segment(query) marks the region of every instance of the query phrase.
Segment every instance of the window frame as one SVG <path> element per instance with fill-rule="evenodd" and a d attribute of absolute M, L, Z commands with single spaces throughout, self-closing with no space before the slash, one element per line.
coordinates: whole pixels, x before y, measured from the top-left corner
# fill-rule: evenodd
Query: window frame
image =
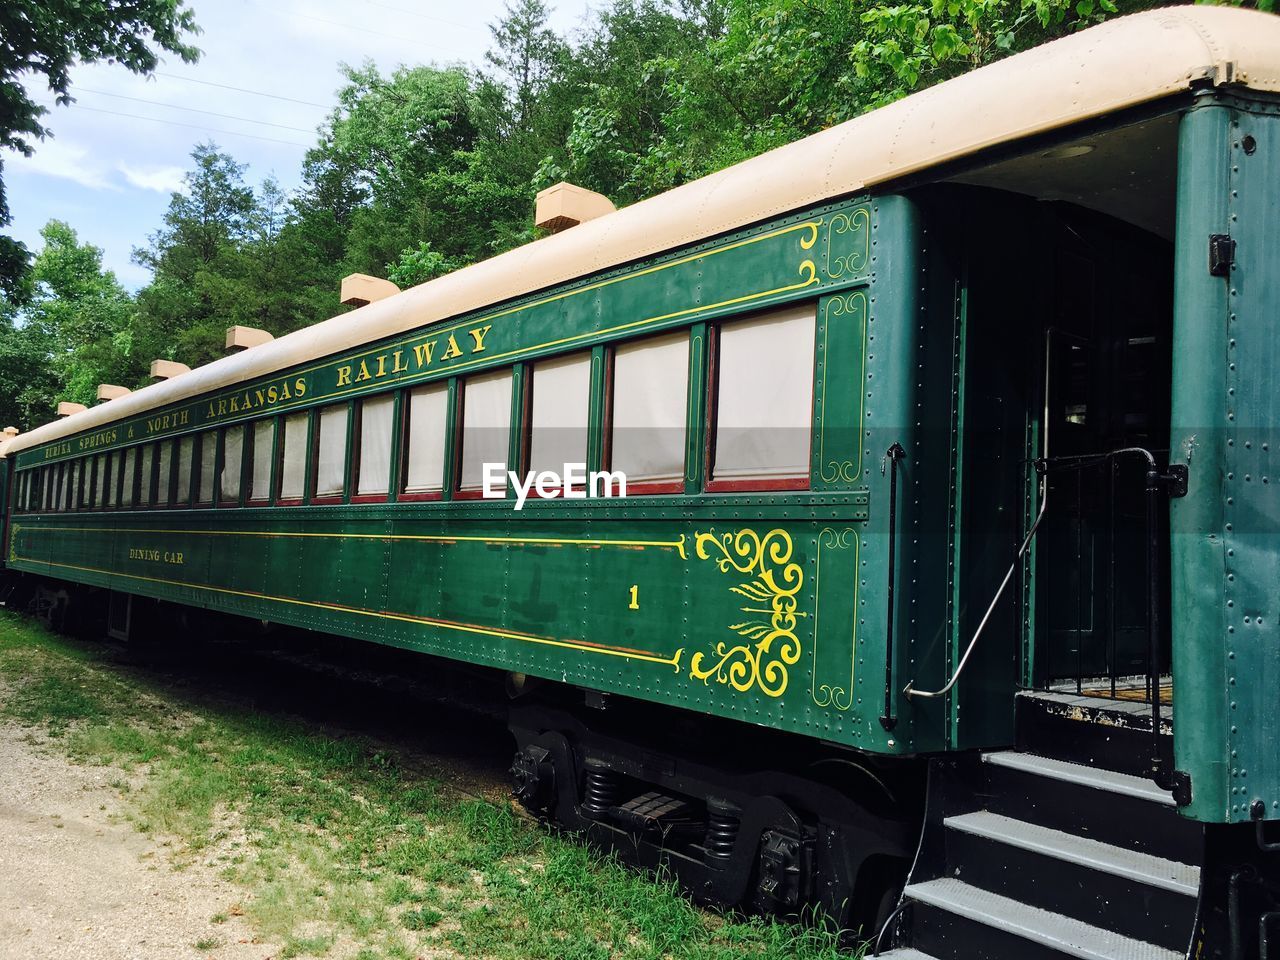
<path fill-rule="evenodd" d="M 445 462 L 451 479 L 448 485 L 451 499 L 460 501 L 485 500 L 483 480 L 475 489 L 463 489 L 461 484 L 464 461 L 465 411 L 465 387 L 468 380 L 494 376 L 505 372 L 510 381 L 509 388 L 507 431 L 507 449 L 506 470 L 512 470 L 511 443 L 513 435 L 523 440 L 520 430 L 524 420 L 523 402 L 517 405 L 517 397 L 523 400 L 524 383 L 532 378 L 520 375 L 516 365 L 487 368 L 457 378 L 452 392 L 453 408 L 450 423 L 453 436 L 451 449 L 447 446 L 446 457 L 452 457 L 452 463 Z M 503 484 L 503 499 L 510 499 L 512 494 L 509 478 Z M 526 459 L 525 445 L 521 443 L 521 449 L 516 459 L 518 464 Z M 498 502 L 500 498 L 492 498 L 491 502 Z"/>
<path fill-rule="evenodd" d="M 816 369 L 816 341 L 808 386 L 809 394 L 809 451 L 803 477 L 782 477 L 751 479 L 714 479 L 715 454 L 721 366 L 721 338 L 724 326 L 742 322 L 749 322 L 767 316 L 770 310 L 722 318 L 708 324 L 708 358 L 703 450 L 704 466 L 703 490 L 708 493 L 803 492 L 811 488 L 813 437 L 813 414 L 815 399 L 813 380 Z M 810 301 L 798 301 L 781 305 L 773 310 L 795 308 Z M 815 333 L 817 321 L 815 316 Z"/>
<path fill-rule="evenodd" d="M 246 430 L 247 438 L 246 450 L 248 489 L 242 491 L 242 501 L 245 506 L 254 507 L 271 506 L 275 500 L 277 476 L 277 461 L 280 451 L 279 447 L 282 419 L 278 414 L 247 421 L 253 430 Z M 267 453 L 268 463 L 266 490 L 262 496 L 254 496 L 255 488 L 253 480 L 257 462 L 256 436 L 258 427 L 264 424 L 269 424 L 271 429 L 271 444 Z"/>
<path fill-rule="evenodd" d="M 352 468 L 352 401 L 340 401 L 311 408 L 306 484 L 306 501 L 309 505 L 326 506 L 347 503 L 351 491 L 350 476 Z M 319 462 L 322 416 L 325 411 L 333 408 L 344 408 L 346 412 L 344 439 L 342 446 L 344 460 L 342 466 L 343 488 L 341 493 L 319 496 L 317 492 L 319 476 Z"/>
<path fill-rule="evenodd" d="M 349 444 L 348 455 L 348 471 L 345 491 L 349 504 L 385 503 L 400 499 L 395 492 L 400 474 L 396 441 L 398 434 L 397 425 L 402 415 L 401 410 L 405 395 L 404 389 L 369 394 L 352 401 L 348 429 Z M 373 401 L 384 401 L 390 399 L 392 404 L 387 471 L 387 489 L 384 493 L 359 494 L 360 470 L 364 442 L 363 417 L 365 403 Z"/>
<path fill-rule="evenodd" d="M 274 445 L 274 454 L 272 500 L 273 505 L 284 507 L 304 506 L 310 503 L 309 491 L 311 484 L 311 450 L 314 432 L 313 424 L 315 419 L 312 408 L 280 415 Z M 287 422 L 292 417 L 301 417 L 305 425 L 303 442 L 304 448 L 302 493 L 297 497 L 283 497 L 282 492 L 284 476 L 284 460 L 287 450 Z"/>
<path fill-rule="evenodd" d="M 426 502 L 451 500 L 453 496 L 452 488 L 455 471 L 453 461 L 456 444 L 457 428 L 455 409 L 458 394 L 457 385 L 459 377 L 452 377 L 407 387 L 401 391 L 401 397 L 398 460 L 395 479 L 396 502 Z M 445 408 L 442 426 L 444 430 L 440 489 L 432 491 L 407 491 L 412 439 L 412 408 L 411 395 L 414 390 L 443 388 L 445 392 Z"/>
<path fill-rule="evenodd" d="M 527 482 L 532 468 L 535 392 L 535 385 L 538 366 L 543 364 L 564 362 L 576 357 L 585 361 L 587 373 L 587 388 L 585 400 L 588 412 L 583 459 L 589 488 L 592 469 L 592 442 L 594 429 L 600 429 L 593 424 L 591 412 L 593 405 L 593 348 L 579 348 L 568 352 L 541 356 L 524 364 L 524 374 L 519 385 L 520 397 L 519 451 L 517 473 Z M 553 491 L 545 496 L 538 492 L 535 485 L 531 485 L 526 499 L 564 499 L 564 485 L 556 486 Z M 608 379 L 608 360 L 606 359 L 606 383 Z"/>
<path fill-rule="evenodd" d="M 693 393 L 694 380 L 689 366 L 693 356 L 692 343 L 693 331 L 691 327 L 678 328 L 685 335 L 687 343 L 684 378 L 685 396 L 685 434 L 682 445 L 684 459 L 679 480 L 627 482 L 627 497 L 682 494 L 686 490 L 686 478 L 689 474 L 690 426 L 690 412 L 697 399 Z M 603 381 L 604 397 L 604 411 L 602 419 L 601 452 L 601 471 L 613 471 L 613 437 L 615 406 L 615 367 L 618 348 L 669 336 L 678 331 L 664 330 L 611 343 L 607 347 Z"/>
<path fill-rule="evenodd" d="M 215 455 L 213 479 L 213 508 L 219 509 L 238 508 L 245 503 L 245 479 L 246 469 L 245 452 L 251 432 L 249 428 L 255 421 L 242 421 L 209 431 L 215 438 Z M 229 430 L 241 428 L 240 475 L 236 498 L 225 498 L 222 494 L 222 477 L 225 469 L 226 451 L 226 438 Z"/>

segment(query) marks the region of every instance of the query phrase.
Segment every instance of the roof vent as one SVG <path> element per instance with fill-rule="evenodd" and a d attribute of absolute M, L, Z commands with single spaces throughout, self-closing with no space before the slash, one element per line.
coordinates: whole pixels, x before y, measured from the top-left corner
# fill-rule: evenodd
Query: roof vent
<path fill-rule="evenodd" d="M 57 417 L 65 417 L 86 411 L 87 407 L 82 404 L 66 401 L 61 401 L 57 407 Z"/>
<path fill-rule="evenodd" d="M 272 341 L 275 337 L 267 331 L 239 325 L 227 328 L 226 332 L 225 351 L 230 352 L 237 352 L 261 345 Z"/>
<path fill-rule="evenodd" d="M 165 380 L 191 372 L 191 368 L 184 364 L 166 359 L 158 359 L 153 361 L 150 367 L 150 377 L 155 380 Z"/>
<path fill-rule="evenodd" d="M 363 274 L 351 274 L 341 281 L 340 299 L 343 304 L 356 307 L 361 307 L 373 302 L 387 298 L 401 292 L 399 287 L 390 281 Z"/>
<path fill-rule="evenodd" d="M 536 197 L 535 212 L 535 226 L 554 232 L 558 232 L 615 211 L 615 206 L 608 198 L 600 194 L 566 182 L 560 182 L 539 192 Z"/>
<path fill-rule="evenodd" d="M 17 436 L 20 432 L 19 428 L 13 426 L 9 426 L 0 431 L 0 437 L 7 438 L 11 438 Z"/>
<path fill-rule="evenodd" d="M 108 384 L 98 384 L 97 393 L 97 399 L 100 401 L 108 401 L 120 398 L 132 392 L 131 390 L 123 386 Z"/>

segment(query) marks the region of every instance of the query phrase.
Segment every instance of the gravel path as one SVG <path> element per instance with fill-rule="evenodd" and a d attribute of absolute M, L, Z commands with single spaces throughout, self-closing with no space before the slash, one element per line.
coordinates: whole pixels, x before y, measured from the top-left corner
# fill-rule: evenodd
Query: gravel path
<path fill-rule="evenodd" d="M 123 819 L 116 791 L 108 783 L 119 774 L 106 768 L 76 765 L 45 748 L 27 731 L 0 725 L 0 959 L 5 960 L 76 960 L 160 960 L 201 957 L 216 960 L 264 960 L 276 951 L 269 945 L 253 943 L 248 925 L 237 913 L 237 891 L 199 863 L 175 869 L 163 844 L 141 835 Z M 226 922 L 212 923 L 211 916 L 228 915 Z"/>

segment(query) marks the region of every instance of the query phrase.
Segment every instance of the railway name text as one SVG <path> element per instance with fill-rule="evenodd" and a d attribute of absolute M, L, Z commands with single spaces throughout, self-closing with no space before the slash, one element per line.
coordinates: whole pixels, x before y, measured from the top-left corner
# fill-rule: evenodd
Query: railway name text
<path fill-rule="evenodd" d="M 247 389 L 227 397 L 209 401 L 205 416 L 206 421 L 213 421 L 229 415 L 238 415 L 304 397 L 308 389 L 306 379 L 298 376 L 291 382 L 287 380 L 257 388 Z"/>
<path fill-rule="evenodd" d="M 115 443 L 118 437 L 118 431 L 114 429 L 102 431 L 83 437 L 78 440 L 78 449 L 82 451 L 92 449 L 103 445 Z M 69 447 L 65 452 L 70 453 Z"/>
<path fill-rule="evenodd" d="M 340 388 L 412 371 L 419 371 L 439 362 L 450 361 L 467 353 L 474 355 L 485 351 L 485 340 L 493 325 L 468 329 L 463 340 L 467 348 L 466 352 L 454 333 L 415 345 L 411 350 L 399 349 L 337 367 L 335 387 Z M 442 342 L 445 346 L 438 350 Z"/>

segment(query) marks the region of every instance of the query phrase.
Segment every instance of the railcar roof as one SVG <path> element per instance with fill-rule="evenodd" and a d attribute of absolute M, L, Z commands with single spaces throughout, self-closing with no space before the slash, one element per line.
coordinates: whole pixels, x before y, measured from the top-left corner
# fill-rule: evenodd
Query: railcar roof
<path fill-rule="evenodd" d="M 1280 93 L 1280 17 L 1235 8 L 1186 6 L 1126 16 L 1003 60 L 709 176 L 379 301 L 15 437 L 0 448 L 0 457 L 287 368 L 686 245 L 838 197 L 850 195 L 967 155 L 1181 92 L 1196 84 L 1236 85 Z"/>

